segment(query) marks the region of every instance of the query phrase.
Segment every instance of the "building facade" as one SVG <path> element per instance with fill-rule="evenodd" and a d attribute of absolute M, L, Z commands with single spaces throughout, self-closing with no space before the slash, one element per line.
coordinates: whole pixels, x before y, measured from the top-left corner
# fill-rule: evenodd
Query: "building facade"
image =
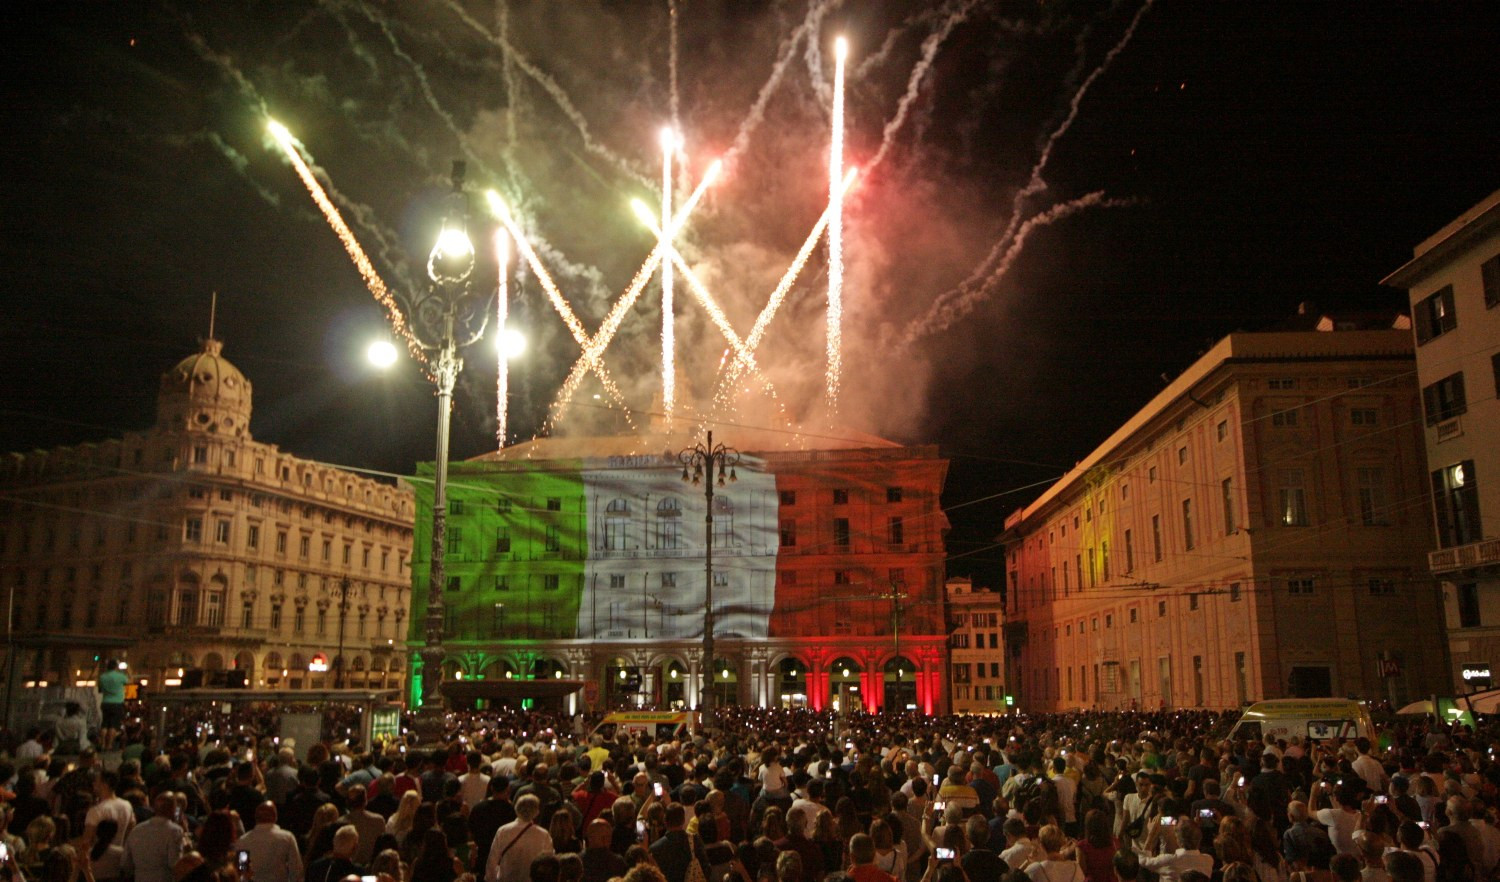
<path fill-rule="evenodd" d="M 150 690 L 238 671 L 234 679 L 258 688 L 317 688 L 334 685 L 339 624 L 343 620 L 347 686 L 397 686 L 403 681 L 413 502 L 409 491 L 281 451 L 250 436 L 252 383 L 222 356 L 220 341 L 210 340 L 162 377 L 155 426 L 103 442 L 7 455 L 0 464 L 0 580 L 10 605 L 14 653 L 6 662 L 12 688 L 89 683 L 104 656 L 125 659 L 132 678 Z"/>
<path fill-rule="evenodd" d="M 1436 588 L 1427 572 L 1426 472 L 1410 330 L 1404 317 L 1371 324 L 1309 314 L 1297 319 L 1307 330 L 1231 334 L 1221 340 L 1034 503 L 1008 516 L 1005 527 L 1008 680 L 1024 709 L 1201 707 L 1230 708 L 1268 697 L 1345 695 L 1398 701 L 1438 690 L 1447 682 Z"/>
<path fill-rule="evenodd" d="M 945 583 L 950 649 L 949 673 L 951 705 L 953 713 L 1002 713 L 1006 710 L 1005 655 L 1002 636 L 1004 612 L 1003 595 L 998 591 L 975 587 L 969 578 L 950 578 Z"/>
<path fill-rule="evenodd" d="M 1500 662 L 1500 399 L 1500 210 L 1499 190 L 1414 248 L 1414 258 L 1384 281 L 1408 290 L 1412 309 L 1418 380 L 1422 390 L 1424 434 L 1436 549 L 1427 556 L 1428 568 L 1441 581 L 1453 676 L 1460 691 L 1491 685 L 1490 669 Z"/>
<path fill-rule="evenodd" d="M 444 680 L 568 678 L 586 687 L 560 700 L 567 709 L 621 707 L 696 707 L 699 701 L 706 578 L 704 487 L 685 483 L 677 452 L 698 439 L 657 429 L 639 436 L 541 439 L 451 466 L 446 567 Z M 741 459 L 713 499 L 714 689 L 720 704 L 876 710 L 892 706 L 936 713 L 945 709 L 942 589 L 946 519 L 938 502 L 947 466 L 933 447 L 905 447 L 865 435 L 841 443 L 727 426 L 715 436 L 739 449 Z M 411 640 L 414 665 L 426 612 L 431 495 L 430 466 L 419 467 Z"/>

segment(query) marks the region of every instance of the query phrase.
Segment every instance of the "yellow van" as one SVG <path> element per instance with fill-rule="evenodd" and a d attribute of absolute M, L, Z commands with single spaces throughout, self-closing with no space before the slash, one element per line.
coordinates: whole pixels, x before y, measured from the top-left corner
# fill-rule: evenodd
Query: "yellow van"
<path fill-rule="evenodd" d="M 637 711 L 608 713 L 592 734 L 601 735 L 606 741 L 614 740 L 621 732 L 634 738 L 646 733 L 656 742 L 684 739 L 700 731 L 699 713 L 686 711 L 670 712 Z"/>
<path fill-rule="evenodd" d="M 1359 737 L 1375 738 L 1375 728 L 1366 707 L 1358 701 L 1333 698 L 1267 700 L 1255 703 L 1245 711 L 1230 733 L 1231 739 L 1247 739 L 1262 741 L 1267 733 L 1283 740 L 1299 735 L 1305 742 L 1336 738 L 1351 739 Z"/>

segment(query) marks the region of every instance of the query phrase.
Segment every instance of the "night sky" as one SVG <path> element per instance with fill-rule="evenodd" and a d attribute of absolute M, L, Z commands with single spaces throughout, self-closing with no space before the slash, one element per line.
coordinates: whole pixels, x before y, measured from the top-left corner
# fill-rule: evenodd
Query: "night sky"
<path fill-rule="evenodd" d="M 381 376 L 364 366 L 363 346 L 383 329 L 382 314 L 265 128 L 267 112 L 287 124 L 345 200 L 345 216 L 390 286 L 408 291 L 421 274 L 440 218 L 450 160 L 468 159 L 471 190 L 495 187 L 508 198 L 587 328 L 594 328 L 653 244 L 626 208 L 630 197 L 659 201 L 658 130 L 678 109 L 690 185 L 713 157 L 729 152 L 728 172 L 689 224 L 682 250 L 744 334 L 824 206 L 833 36 L 849 36 L 848 163 L 869 169 L 846 209 L 845 372 L 839 424 L 913 443 L 936 443 L 951 460 L 952 571 L 993 580 L 1000 520 L 1089 451 L 1219 336 L 1276 322 L 1307 300 L 1326 308 L 1401 306 L 1405 296 L 1377 285 L 1423 238 L 1500 185 L 1500 4 L 1349 2 L 1071 2 L 748 2 L 741 0 L 369 3 L 23 3 L 5 33 L 4 301 L 0 301 L 0 451 L 102 439 L 151 424 L 159 376 L 208 332 L 210 292 L 219 292 L 216 337 L 255 385 L 254 437 L 311 458 L 405 474 L 432 454 L 432 393 L 410 361 Z M 794 419 L 830 434 L 821 401 L 825 256 L 818 248 L 757 355 Z M 511 369 L 512 441 L 535 434 L 577 350 L 529 272 L 517 273 L 511 315 L 533 346 Z M 652 284 L 605 357 L 633 409 L 650 412 L 657 389 L 659 300 Z M 454 456 L 474 456 L 493 447 L 495 355 L 482 343 L 469 351 L 455 415 Z M 680 396 L 705 390 L 724 346 L 678 282 Z M 607 429 L 620 419 L 594 402 L 592 380 L 557 431 Z M 763 401 L 748 400 L 736 419 L 757 426 L 771 419 Z M 1016 203 L 1045 150 L 1044 188 Z M 672 90 L 670 9 L 676 8 L 677 91 Z M 962 304 L 952 323 L 930 321 L 935 304 Z M 985 255 L 1004 252 L 1025 232 L 1004 271 Z M 476 198 L 473 228 L 493 228 Z"/>

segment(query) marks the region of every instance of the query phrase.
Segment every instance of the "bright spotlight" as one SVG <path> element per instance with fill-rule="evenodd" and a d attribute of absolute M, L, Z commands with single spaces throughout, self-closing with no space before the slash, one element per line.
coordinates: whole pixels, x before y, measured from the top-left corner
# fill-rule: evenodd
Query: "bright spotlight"
<path fill-rule="evenodd" d="M 501 330 L 497 337 L 495 345 L 498 353 L 504 360 L 512 360 L 522 355 L 525 351 L 527 343 L 525 336 L 517 329 L 506 327 Z"/>
<path fill-rule="evenodd" d="M 366 351 L 367 359 L 371 365 L 381 369 L 389 368 L 397 361 L 399 354 L 397 347 L 390 341 L 381 339 L 371 342 Z"/>
<path fill-rule="evenodd" d="M 842 61 L 847 58 L 848 50 L 848 43 L 846 37 L 840 36 L 835 39 L 835 56 L 838 61 Z"/>

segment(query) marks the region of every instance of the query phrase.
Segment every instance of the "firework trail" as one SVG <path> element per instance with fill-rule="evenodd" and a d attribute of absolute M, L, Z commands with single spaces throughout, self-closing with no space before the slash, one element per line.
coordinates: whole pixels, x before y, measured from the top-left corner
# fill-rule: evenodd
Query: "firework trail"
<path fill-rule="evenodd" d="M 661 264 L 662 367 L 663 410 L 669 421 L 673 416 L 675 401 L 675 341 L 672 262 L 664 260 Z M 661 198 L 661 221 L 658 229 L 659 249 L 671 248 L 671 243 L 662 237 L 671 225 L 672 209 L 673 158 L 677 145 L 678 136 L 676 128 L 667 128 L 661 132 L 661 143 L 663 158 L 663 182 Z M 672 13 L 675 23 L 675 2 Z"/>
<path fill-rule="evenodd" d="M 285 127 L 273 121 L 269 125 L 270 132 L 282 149 L 337 236 L 374 297 L 385 309 L 393 330 L 405 340 L 408 351 L 419 363 L 426 364 L 426 356 L 407 324 L 404 315 L 357 240 L 299 152 L 299 145 Z"/>
<path fill-rule="evenodd" d="M 866 166 L 867 172 L 874 169 L 884 160 L 894 141 L 895 136 L 904 124 L 913 105 L 919 96 L 921 85 L 930 70 L 940 48 L 955 27 L 965 21 L 978 0 L 957 0 L 944 7 L 944 17 L 935 29 L 923 40 L 920 57 L 908 76 L 907 89 L 898 103 L 896 112 L 884 127 L 881 144 Z"/>
<path fill-rule="evenodd" d="M 553 100 L 577 131 L 586 151 L 599 157 L 643 187 L 648 188 L 654 184 L 624 158 L 595 140 L 586 119 L 559 84 L 520 53 L 510 41 L 491 31 L 473 17 L 455 0 L 444 0 L 444 5 L 473 30 L 504 52 L 514 65 L 540 86 Z"/>
<path fill-rule="evenodd" d="M 746 348 L 752 353 L 757 349 L 767 330 L 772 319 L 793 286 L 831 219 L 833 208 L 831 204 L 819 218 L 757 317 L 750 333 L 745 339 Z M 722 373 L 715 397 L 716 401 L 728 402 L 726 397 L 739 378 L 739 360 L 730 365 L 727 375 Z M 858 177 L 858 169 L 850 168 L 844 177 L 843 193 L 845 195 Z"/>
<path fill-rule="evenodd" d="M 585 373 L 609 345 L 628 311 L 632 308 L 663 256 L 662 241 L 660 237 L 657 244 L 639 269 L 626 289 L 612 307 L 594 336 L 579 343 L 583 351 L 560 388 L 552 406 L 548 424 L 554 425 L 570 401 Z M 707 168 L 704 176 L 691 196 L 677 211 L 668 230 L 666 241 L 674 240 L 722 168 L 722 161 L 716 161 Z"/>
<path fill-rule="evenodd" d="M 926 316 L 912 327 L 906 339 L 908 345 L 924 336 L 945 329 L 975 308 L 1008 272 L 1031 234 L 1038 229 L 1090 208 L 1126 207 L 1137 204 L 1137 199 L 1108 198 L 1103 191 L 1094 191 L 1080 197 L 1056 204 L 1022 222 L 1016 229 L 1008 245 L 987 277 L 977 282 L 963 286 L 940 296 Z"/>
<path fill-rule="evenodd" d="M 802 23 L 787 36 L 778 48 L 777 57 L 769 77 L 763 85 L 751 107 L 742 121 L 731 145 L 724 155 L 725 162 L 730 163 L 748 148 L 750 138 L 763 121 L 768 105 L 795 58 L 796 50 L 802 39 L 815 39 L 823 18 L 829 10 L 828 4 L 822 0 L 813 0 Z"/>
<path fill-rule="evenodd" d="M 629 412 L 622 394 L 599 357 L 602 348 L 596 351 L 591 347 L 592 340 L 554 282 L 505 204 L 493 190 L 487 193 L 492 210 L 510 235 L 516 249 L 530 267 L 554 308 L 559 314 L 577 343 L 583 351 L 582 361 L 587 369 L 592 369 L 611 398 L 625 410 L 628 420 Z"/>
<path fill-rule="evenodd" d="M 1019 238 L 1021 229 L 1029 220 L 1023 221 L 1024 202 L 1030 197 L 1046 189 L 1043 173 L 1057 141 L 1068 131 L 1078 115 L 1082 100 L 1091 86 L 1109 67 L 1130 42 L 1143 16 L 1151 7 L 1155 0 L 1145 0 L 1120 38 L 1072 95 L 1067 114 L 1048 136 L 1026 184 L 1013 196 L 1011 216 L 1006 228 L 989 252 L 961 284 L 937 297 L 925 317 L 914 324 L 905 339 L 908 346 L 925 334 L 942 330 L 971 309 L 986 292 L 997 282 L 1016 252 L 1013 240 Z"/>
<path fill-rule="evenodd" d="M 831 218 L 828 227 L 828 278 L 826 328 L 827 332 L 826 347 L 827 360 L 825 377 L 826 397 L 830 413 L 837 412 L 842 357 L 841 348 L 843 265 L 842 237 L 843 195 L 842 179 L 844 130 L 844 89 L 847 42 L 843 37 L 838 37 L 835 48 L 835 77 L 833 99 L 829 170 L 829 211 Z"/>
<path fill-rule="evenodd" d="M 510 244 L 505 230 L 496 230 L 494 234 L 494 250 L 499 263 L 496 324 L 497 356 L 497 420 L 496 431 L 497 451 L 502 451 L 506 444 L 508 408 L 508 358 L 504 348 L 505 344 L 506 324 L 508 317 L 508 272 L 510 260 Z"/>

